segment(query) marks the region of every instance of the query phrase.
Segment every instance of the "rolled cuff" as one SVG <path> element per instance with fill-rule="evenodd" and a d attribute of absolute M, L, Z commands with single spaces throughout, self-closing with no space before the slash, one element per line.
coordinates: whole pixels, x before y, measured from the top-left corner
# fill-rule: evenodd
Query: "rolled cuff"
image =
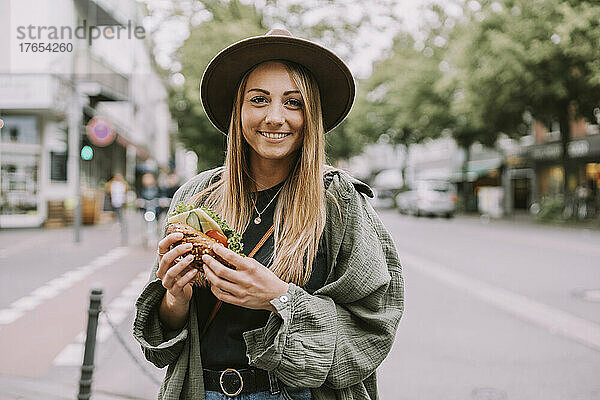
<path fill-rule="evenodd" d="M 167 330 L 161 323 L 159 317 L 159 308 L 166 291 L 162 285 L 161 280 L 157 279 L 147 284 L 142 293 L 136 302 L 136 316 L 134 321 L 133 336 L 140 344 L 146 359 L 160 368 L 175 362 L 179 355 L 188 336 L 188 328 L 187 324 L 182 329 L 176 330 Z"/>
<path fill-rule="evenodd" d="M 265 327 L 243 333 L 246 344 L 248 361 L 251 366 L 275 372 L 282 382 L 290 386 L 319 387 L 324 381 L 332 361 L 336 338 L 335 323 L 335 306 L 332 300 L 311 295 L 296 285 L 290 283 L 288 292 L 270 301 L 280 315 L 271 313 Z M 311 359 L 311 368 L 307 369 L 307 359 Z"/>

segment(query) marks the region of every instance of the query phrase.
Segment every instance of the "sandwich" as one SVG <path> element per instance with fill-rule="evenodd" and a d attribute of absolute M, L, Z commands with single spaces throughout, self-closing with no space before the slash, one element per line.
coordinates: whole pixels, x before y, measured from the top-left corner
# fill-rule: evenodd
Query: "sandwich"
<path fill-rule="evenodd" d="M 194 255 L 194 259 L 189 265 L 199 271 L 194 280 L 194 284 L 201 287 L 208 287 L 209 283 L 204 274 L 203 269 L 202 255 L 207 254 L 216 259 L 223 264 L 231 268 L 235 268 L 213 252 L 212 248 L 212 244 L 219 243 L 240 255 L 245 256 L 242 252 L 243 246 L 240 235 L 236 232 L 215 212 L 207 207 L 202 207 L 196 208 L 181 201 L 176 204 L 173 212 L 169 214 L 166 224 L 166 234 L 177 233 L 183 233 L 183 238 L 171 245 L 171 248 L 183 243 L 191 243 L 194 247 L 188 252 Z"/>

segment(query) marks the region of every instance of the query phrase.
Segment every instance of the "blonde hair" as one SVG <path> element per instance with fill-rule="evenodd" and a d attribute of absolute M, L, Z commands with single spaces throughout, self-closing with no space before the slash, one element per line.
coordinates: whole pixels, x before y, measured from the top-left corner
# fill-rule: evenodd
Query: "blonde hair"
<path fill-rule="evenodd" d="M 298 158 L 283 186 L 276 204 L 274 215 L 274 251 L 270 268 L 282 280 L 304 286 L 309 279 L 325 224 L 326 216 L 325 190 L 323 186 L 323 176 L 325 168 L 325 149 L 324 134 L 319 87 L 309 71 L 300 65 L 282 60 L 302 96 L 304 117 L 303 142 L 298 152 Z M 248 226 L 253 215 L 253 184 L 248 161 L 249 146 L 243 137 L 241 119 L 241 108 L 245 86 L 252 69 L 244 75 L 238 87 L 233 106 L 229 128 L 226 157 L 221 179 L 190 199 L 189 203 L 196 203 L 205 197 L 203 204 L 211 208 L 221 215 L 238 232 L 243 233 Z"/>

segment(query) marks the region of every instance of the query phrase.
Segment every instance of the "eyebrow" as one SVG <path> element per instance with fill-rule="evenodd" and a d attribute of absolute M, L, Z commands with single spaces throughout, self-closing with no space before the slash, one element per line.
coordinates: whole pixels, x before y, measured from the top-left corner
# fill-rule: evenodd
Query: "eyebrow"
<path fill-rule="evenodd" d="M 263 93 L 267 95 L 270 95 L 270 92 L 266 90 L 257 88 L 252 88 L 254 89 L 249 89 L 248 92 L 255 91 L 257 91 Z M 282 94 L 287 95 L 295 93 L 301 94 L 299 90 L 289 90 L 291 91 L 286 91 Z"/>

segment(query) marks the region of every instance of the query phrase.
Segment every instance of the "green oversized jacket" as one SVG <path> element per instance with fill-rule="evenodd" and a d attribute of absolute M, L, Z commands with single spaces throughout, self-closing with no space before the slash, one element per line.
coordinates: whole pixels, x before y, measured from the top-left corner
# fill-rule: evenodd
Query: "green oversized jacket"
<path fill-rule="evenodd" d="M 324 233 L 326 238 L 328 274 L 325 285 L 311 295 L 300 287 L 290 283 L 289 301 L 282 303 L 277 299 L 270 301 L 281 315 L 271 314 L 265 327 L 243 333 L 247 349 L 247 357 L 251 366 L 272 371 L 285 385 L 311 388 L 313 399 L 322 400 L 378 399 L 376 376 L 376 369 L 390 351 L 404 307 L 404 285 L 402 270 L 392 238 L 362 193 L 372 196 L 371 188 L 340 170 L 329 170 L 323 179 L 329 183 L 327 190 L 336 198 L 340 208 L 327 195 L 327 221 Z M 159 323 L 158 309 L 165 292 L 160 280 L 156 278 L 158 259 L 154 265 L 149 281 L 137 301 L 133 332 L 147 359 L 160 368 L 168 366 L 158 399 L 177 400 L 204 400 L 204 389 L 196 303 L 191 301 L 188 322 L 181 331 L 165 332 Z M 184 184 L 175 194 L 170 208 L 178 201 L 187 199 L 207 186 L 216 170 L 201 173 Z"/>

